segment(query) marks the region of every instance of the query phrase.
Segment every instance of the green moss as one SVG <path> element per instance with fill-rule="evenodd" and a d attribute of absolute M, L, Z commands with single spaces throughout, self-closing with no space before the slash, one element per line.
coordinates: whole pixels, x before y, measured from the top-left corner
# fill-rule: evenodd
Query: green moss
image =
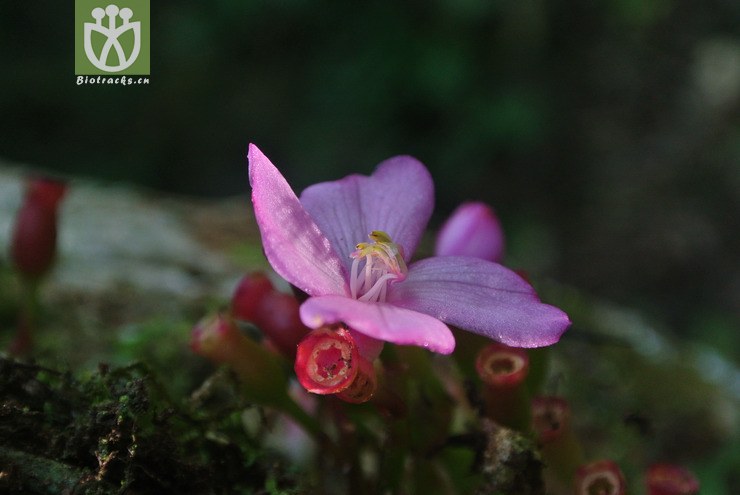
<path fill-rule="evenodd" d="M 7 476 L 0 478 L 0 492 L 61 493 L 74 487 L 75 493 L 251 493 L 268 491 L 268 479 L 280 480 L 282 485 L 289 486 L 293 484 L 249 439 L 231 412 L 225 413 L 222 408 L 172 399 L 150 371 L 143 364 L 111 369 L 102 365 L 98 372 L 79 378 L 35 365 L 0 359 L 0 409 L 4 418 L 0 427 L 0 461 Z M 235 384 L 232 396 L 237 393 Z"/>

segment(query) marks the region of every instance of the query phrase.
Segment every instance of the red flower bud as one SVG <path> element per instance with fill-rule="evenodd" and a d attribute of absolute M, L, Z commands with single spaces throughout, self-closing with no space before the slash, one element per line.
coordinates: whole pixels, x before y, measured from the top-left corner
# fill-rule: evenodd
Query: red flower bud
<path fill-rule="evenodd" d="M 34 280 L 40 278 L 48 272 L 52 265 L 56 254 L 57 234 L 57 211 L 59 203 L 66 192 L 66 184 L 55 180 L 38 178 L 31 180 L 28 184 L 23 203 L 17 215 L 11 243 L 11 250 L 10 257 L 15 267 L 22 276 Z"/>
<path fill-rule="evenodd" d="M 298 344 L 311 330 L 301 322 L 299 311 L 299 304 L 296 298 L 291 294 L 274 291 L 265 295 L 259 307 L 254 322 L 274 346 L 282 353 L 291 359 L 295 357 Z"/>
<path fill-rule="evenodd" d="M 648 495 L 694 495 L 699 493 L 699 482 L 691 472 L 680 466 L 670 464 L 661 463 L 654 464 L 648 468 L 646 476 L 646 482 Z"/>
<path fill-rule="evenodd" d="M 285 393 L 287 386 L 287 375 L 284 371 L 280 357 L 266 348 L 242 334 L 237 328 L 231 318 L 223 315 L 214 315 L 203 319 L 192 330 L 190 347 L 193 351 L 217 364 L 229 366 L 244 384 L 248 397 L 256 402 L 284 407 L 287 400 Z"/>
<path fill-rule="evenodd" d="M 219 314 L 205 317 L 194 326 L 191 333 L 190 347 L 195 353 L 207 358 L 218 364 L 229 364 L 239 359 L 238 349 L 240 341 L 244 338 L 228 317 Z"/>
<path fill-rule="evenodd" d="M 232 300 L 232 313 L 235 319 L 250 322 L 257 326 L 268 340 L 282 353 L 292 359 L 295 357 L 297 344 L 310 330 L 301 322 L 299 314 L 299 303 L 295 297 L 275 290 L 271 282 L 264 274 L 255 273 L 244 276 L 235 290 Z"/>
<path fill-rule="evenodd" d="M 624 495 L 626 492 L 626 484 L 622 473 L 617 464 L 609 460 L 603 460 L 594 462 L 581 466 L 576 472 L 576 495 Z"/>
<path fill-rule="evenodd" d="M 236 288 L 232 297 L 231 306 L 232 314 L 235 319 L 254 322 L 257 317 L 257 311 L 265 296 L 273 292 L 274 288 L 268 277 L 264 273 L 254 272 L 246 275 L 241 279 Z"/>
<path fill-rule="evenodd" d="M 264 346 L 241 333 L 231 317 L 218 314 L 204 318 L 193 328 L 190 345 L 193 351 L 219 365 L 226 365 L 232 369 L 243 385 L 243 391 L 248 399 L 257 403 L 274 407 L 288 414 L 304 428 L 318 438 L 326 438 L 317 422 L 286 393 L 289 385 L 289 377 L 282 358 Z"/>

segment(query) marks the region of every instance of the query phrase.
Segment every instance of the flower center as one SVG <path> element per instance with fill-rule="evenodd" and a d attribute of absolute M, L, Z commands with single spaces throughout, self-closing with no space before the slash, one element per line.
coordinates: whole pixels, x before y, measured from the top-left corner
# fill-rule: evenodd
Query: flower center
<path fill-rule="evenodd" d="M 366 243 L 360 243 L 356 245 L 356 250 L 350 255 L 353 259 L 350 278 L 350 286 L 352 297 L 361 301 L 378 302 L 385 302 L 388 283 L 399 282 L 405 279 L 408 272 L 405 262 L 403 258 L 404 254 L 402 246 L 393 242 L 387 233 L 378 230 L 370 232 L 369 237 L 372 242 Z"/>

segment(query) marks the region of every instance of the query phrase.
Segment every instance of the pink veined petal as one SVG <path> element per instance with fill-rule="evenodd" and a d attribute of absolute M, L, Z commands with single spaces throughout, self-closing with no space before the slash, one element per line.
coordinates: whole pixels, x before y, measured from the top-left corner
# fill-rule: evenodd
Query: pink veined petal
<path fill-rule="evenodd" d="M 404 248 L 405 260 L 409 261 L 417 246 L 432 213 L 434 198 L 433 182 L 429 173 L 422 163 L 409 156 L 398 156 L 382 162 L 371 176 L 352 175 L 337 181 L 315 184 L 304 190 L 300 197 L 301 202 L 322 231 L 329 239 L 347 267 L 351 264 L 350 253 L 354 251 L 357 243 L 368 242 L 368 234 L 374 230 L 380 230 L 389 234 L 393 241 Z"/>
<path fill-rule="evenodd" d="M 539 347 L 555 343 L 570 325 L 569 317 L 556 307 L 541 303 L 531 286 L 517 274 L 495 263 L 469 257 L 448 256 L 428 258 L 411 265 L 406 280 L 391 287 L 387 302 L 427 314 L 447 323 L 488 337 L 513 347 Z"/>
<path fill-rule="evenodd" d="M 348 294 L 347 278 L 342 263 L 330 243 L 302 206 L 295 194 L 281 174 L 263 153 L 254 145 L 250 145 L 248 154 L 249 164 L 249 174 L 255 215 L 261 233 L 264 250 L 268 260 L 277 273 L 289 282 L 310 295 L 341 294 Z"/>
<path fill-rule="evenodd" d="M 441 256 L 470 256 L 496 262 L 502 260 L 504 249 L 504 235 L 499 221 L 490 207 L 483 203 L 475 202 L 461 204 L 450 216 L 438 232 L 436 243 L 436 255 Z"/>
<path fill-rule="evenodd" d="M 449 328 L 442 322 L 425 314 L 384 303 L 369 303 L 339 296 L 322 296 L 310 298 L 301 305 L 300 312 L 301 318 L 305 325 L 314 328 L 342 322 L 355 331 L 376 339 L 403 345 L 421 346 L 437 353 L 448 354 L 454 350 L 455 344 L 454 338 Z"/>

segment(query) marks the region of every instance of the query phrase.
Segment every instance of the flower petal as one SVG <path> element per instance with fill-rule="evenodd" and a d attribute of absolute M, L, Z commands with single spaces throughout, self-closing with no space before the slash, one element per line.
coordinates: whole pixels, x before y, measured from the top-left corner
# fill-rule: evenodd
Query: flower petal
<path fill-rule="evenodd" d="M 249 174 L 255 215 L 261 233 L 265 255 L 275 271 L 289 282 L 310 295 L 341 294 L 348 294 L 347 279 L 342 263 L 330 243 L 302 206 L 295 194 L 281 174 L 263 153 L 255 145 L 250 145 L 248 154 L 249 164 Z"/>
<path fill-rule="evenodd" d="M 429 258 L 410 265 L 408 277 L 402 282 L 390 288 L 388 302 L 438 318 L 447 323 L 488 337 L 513 347 L 539 347 L 555 343 L 570 324 L 568 316 L 558 308 L 540 302 L 533 288 L 517 274 L 495 263 L 469 257 L 450 256 Z"/>
<path fill-rule="evenodd" d="M 310 298 L 301 305 L 300 312 L 301 318 L 305 325 L 314 328 L 343 322 L 352 330 L 376 339 L 403 345 L 413 345 L 420 346 L 439 353 L 448 354 L 453 351 L 455 344 L 454 338 L 449 328 L 442 322 L 425 314 L 384 303 L 368 303 L 341 296 L 322 296 Z"/>
<path fill-rule="evenodd" d="M 405 260 L 409 261 L 415 250 L 432 212 L 434 199 L 433 183 L 429 173 L 422 163 L 409 156 L 398 156 L 382 162 L 371 176 L 352 175 L 337 181 L 321 183 L 310 186 L 301 194 L 300 201 L 330 241 L 347 267 L 351 264 L 350 253 L 354 251 L 357 243 L 368 241 L 368 234 L 374 230 L 385 231 L 392 240 L 404 248 Z"/>
<path fill-rule="evenodd" d="M 454 211 L 440 229 L 436 241 L 436 255 L 441 256 L 470 256 L 491 261 L 498 262 L 503 258 L 504 248 L 504 235 L 499 221 L 493 211 L 488 205 L 478 202 L 469 202 L 461 205 Z"/>

